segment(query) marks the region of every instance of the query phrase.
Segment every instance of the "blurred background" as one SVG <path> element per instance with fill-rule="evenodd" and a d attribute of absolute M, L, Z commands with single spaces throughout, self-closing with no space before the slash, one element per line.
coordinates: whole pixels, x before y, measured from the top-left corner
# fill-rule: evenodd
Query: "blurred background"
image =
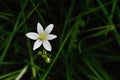
<path fill-rule="evenodd" d="M 120 1 L 118 0 L 0 0 L 0 80 L 120 80 L 120 69 L 119 71 L 120 65 L 120 5 L 119 7 Z M 25 34 L 29 32 L 36 32 L 37 24 L 39 21 L 45 29 L 50 23 L 54 24 L 54 28 L 52 32 L 58 36 L 55 40 L 50 41 L 52 48 L 52 52 L 47 52 L 50 56 L 51 62 L 47 64 L 44 59 L 41 55 L 38 55 L 38 51 L 42 50 L 40 48 L 34 51 L 32 50 L 34 41 L 27 38 Z"/>

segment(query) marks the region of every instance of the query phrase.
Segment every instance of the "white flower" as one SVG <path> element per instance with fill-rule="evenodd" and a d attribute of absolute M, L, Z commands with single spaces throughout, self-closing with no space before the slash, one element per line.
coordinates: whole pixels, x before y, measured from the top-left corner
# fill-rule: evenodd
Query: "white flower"
<path fill-rule="evenodd" d="M 52 49 L 51 45 L 48 40 L 52 40 L 56 38 L 57 38 L 57 36 L 53 34 L 50 34 L 50 32 L 51 32 L 53 28 L 53 24 L 48 25 L 45 30 L 44 30 L 42 26 L 38 21 L 37 28 L 37 33 L 33 32 L 30 32 L 26 34 L 27 37 L 33 40 L 36 40 L 33 47 L 33 50 L 35 50 L 41 46 L 43 43 L 43 47 L 48 51 L 51 51 Z"/>

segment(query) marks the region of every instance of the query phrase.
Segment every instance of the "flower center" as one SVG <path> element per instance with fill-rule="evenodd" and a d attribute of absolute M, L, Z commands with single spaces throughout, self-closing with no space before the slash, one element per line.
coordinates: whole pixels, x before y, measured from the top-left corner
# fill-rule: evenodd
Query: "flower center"
<path fill-rule="evenodd" d="M 43 33 L 39 35 L 39 39 L 43 41 L 44 40 L 46 39 L 46 35 L 47 34 Z"/>

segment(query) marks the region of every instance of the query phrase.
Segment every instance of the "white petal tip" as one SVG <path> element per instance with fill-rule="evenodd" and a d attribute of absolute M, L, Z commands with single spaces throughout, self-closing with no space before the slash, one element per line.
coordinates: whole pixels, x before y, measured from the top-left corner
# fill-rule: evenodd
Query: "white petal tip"
<path fill-rule="evenodd" d="M 49 24 L 52 26 L 53 26 L 53 24 Z"/>
<path fill-rule="evenodd" d="M 40 26 L 41 25 L 39 21 L 37 24 L 37 26 Z"/>
<path fill-rule="evenodd" d="M 52 48 L 50 47 L 48 48 L 44 47 L 46 50 L 51 52 L 52 50 Z"/>
<path fill-rule="evenodd" d="M 52 24 L 50 24 L 51 28 L 53 28 L 55 26 Z"/>
<path fill-rule="evenodd" d="M 33 40 L 36 40 L 38 38 L 38 34 L 34 32 L 30 32 L 24 35 L 27 35 L 25 36 Z"/>
<path fill-rule="evenodd" d="M 55 37 L 56 38 L 57 38 L 56 34 Z"/>
<path fill-rule="evenodd" d="M 38 49 L 34 46 L 33 49 L 34 50 Z"/>
<path fill-rule="evenodd" d="M 34 43 L 33 50 L 39 49 L 38 48 L 42 45 L 42 41 L 38 40 Z"/>
<path fill-rule="evenodd" d="M 33 50 L 36 50 L 34 47 Z"/>
<path fill-rule="evenodd" d="M 27 36 L 28 36 L 28 33 L 24 34 Z"/>
<path fill-rule="evenodd" d="M 51 52 L 53 50 L 49 49 L 51 50 L 47 50 Z"/>
<path fill-rule="evenodd" d="M 47 51 L 51 51 L 52 50 L 51 43 L 50 45 L 49 41 L 45 41 L 43 42 L 43 46 Z"/>

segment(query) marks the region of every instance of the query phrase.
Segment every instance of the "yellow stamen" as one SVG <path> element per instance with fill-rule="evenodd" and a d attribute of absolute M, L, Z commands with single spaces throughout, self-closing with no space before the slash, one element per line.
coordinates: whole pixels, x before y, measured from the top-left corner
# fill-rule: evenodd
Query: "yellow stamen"
<path fill-rule="evenodd" d="M 42 40 L 42 41 L 46 39 L 46 34 L 44 33 L 39 35 L 40 40 Z"/>

